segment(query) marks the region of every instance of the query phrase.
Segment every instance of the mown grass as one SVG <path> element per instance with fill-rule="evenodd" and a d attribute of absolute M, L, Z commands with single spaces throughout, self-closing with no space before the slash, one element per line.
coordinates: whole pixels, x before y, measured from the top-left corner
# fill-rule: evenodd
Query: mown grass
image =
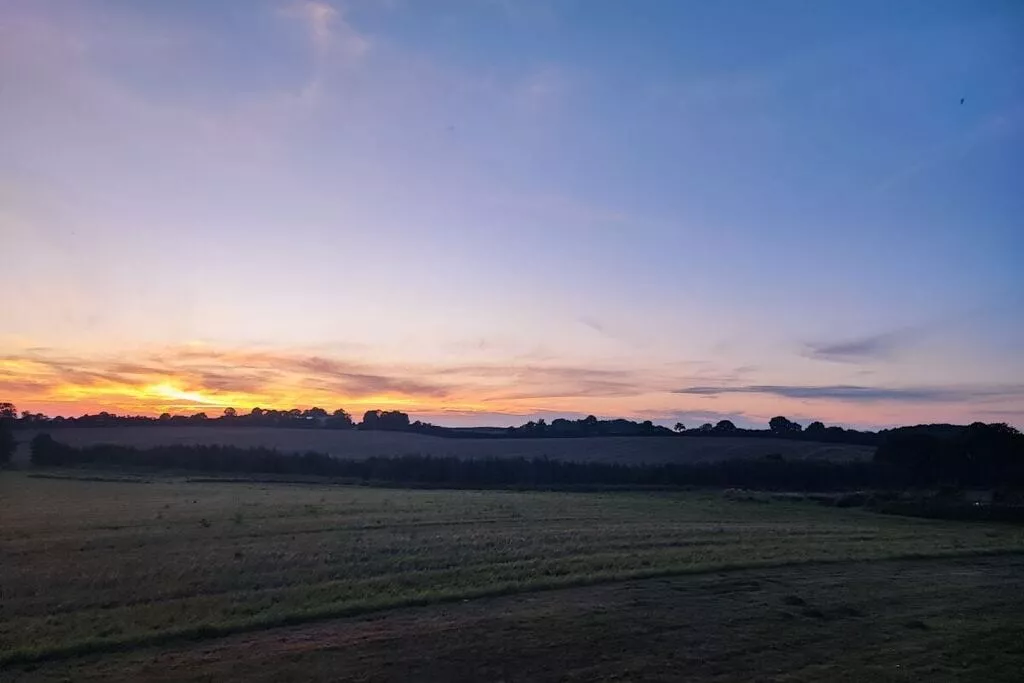
<path fill-rule="evenodd" d="M 0 567 L 0 662 L 28 661 L 207 637 L 391 608 L 714 569 L 883 558 L 1024 551 L 1024 532 L 1019 527 L 964 524 L 886 517 L 859 510 L 837 510 L 796 503 L 744 503 L 709 494 L 583 494 L 458 491 L 410 491 L 301 485 L 196 483 L 166 480 L 141 483 L 37 479 L 8 472 L 0 475 L 0 538 L 4 560 Z"/>

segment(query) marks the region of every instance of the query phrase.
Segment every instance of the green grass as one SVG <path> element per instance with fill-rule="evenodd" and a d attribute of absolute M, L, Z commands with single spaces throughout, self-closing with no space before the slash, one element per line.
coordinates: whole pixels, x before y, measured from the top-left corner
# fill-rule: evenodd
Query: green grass
<path fill-rule="evenodd" d="M 1019 527 L 954 523 L 881 516 L 860 510 L 828 509 L 806 504 L 735 502 L 714 494 L 589 494 L 458 491 L 411 491 L 303 485 L 197 483 L 160 479 L 145 483 L 40 479 L 11 472 L 0 474 L 0 591 L 0 662 L 27 661 L 209 637 L 383 609 L 717 569 L 870 559 L 1024 552 L 1024 531 Z"/>

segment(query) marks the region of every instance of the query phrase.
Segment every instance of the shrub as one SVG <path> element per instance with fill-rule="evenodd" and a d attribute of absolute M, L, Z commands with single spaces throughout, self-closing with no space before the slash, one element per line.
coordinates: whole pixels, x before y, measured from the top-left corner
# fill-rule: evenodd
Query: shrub
<path fill-rule="evenodd" d="M 14 436 L 13 431 L 5 421 L 0 420 L 0 466 L 6 466 L 12 459 L 17 446 L 17 441 Z"/>

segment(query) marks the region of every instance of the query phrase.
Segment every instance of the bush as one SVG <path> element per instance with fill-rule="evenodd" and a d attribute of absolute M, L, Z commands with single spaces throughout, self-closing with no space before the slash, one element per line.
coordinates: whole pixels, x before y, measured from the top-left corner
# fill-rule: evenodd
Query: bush
<path fill-rule="evenodd" d="M 35 436 L 30 443 L 30 458 L 33 465 L 42 466 L 54 466 L 72 463 L 75 458 L 75 449 L 55 441 L 49 434 L 41 433 Z"/>
<path fill-rule="evenodd" d="M 14 436 L 13 432 L 6 420 L 0 420 L 0 466 L 6 466 L 12 459 L 17 446 L 17 441 Z"/>

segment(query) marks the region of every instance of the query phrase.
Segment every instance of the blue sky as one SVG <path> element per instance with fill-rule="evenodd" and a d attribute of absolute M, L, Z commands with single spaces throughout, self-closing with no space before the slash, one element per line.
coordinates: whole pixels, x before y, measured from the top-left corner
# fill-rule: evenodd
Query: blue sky
<path fill-rule="evenodd" d="M 65 413 L 105 408 L 131 412 L 280 404 L 400 407 L 442 423 L 517 422 L 522 416 L 589 413 L 690 421 L 726 416 L 755 425 L 776 414 L 862 425 L 981 419 L 1024 423 L 1024 9 L 1015 2 L 414 2 L 407 0 L 140 3 L 12 1 L 0 7 L 0 217 L 6 261 L 0 285 L 15 296 L 0 320 L 0 391 L 26 408 Z"/>

